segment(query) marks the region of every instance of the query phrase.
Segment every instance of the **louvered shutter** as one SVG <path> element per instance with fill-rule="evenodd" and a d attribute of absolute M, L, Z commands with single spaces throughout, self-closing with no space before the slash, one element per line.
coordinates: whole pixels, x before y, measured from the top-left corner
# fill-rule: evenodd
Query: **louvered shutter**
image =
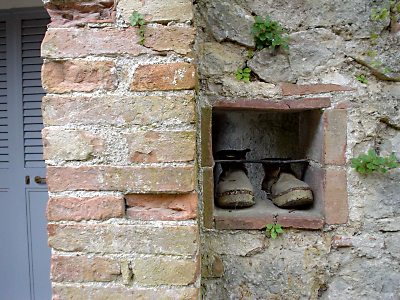
<path fill-rule="evenodd" d="M 24 157 L 25 167 L 44 167 L 42 142 L 41 137 L 41 130 L 43 127 L 43 123 L 41 115 L 41 100 L 45 93 L 41 84 L 41 66 L 43 62 L 40 56 L 40 46 L 44 36 L 48 19 L 35 19 L 33 20 L 23 20 L 21 25 L 22 43 L 22 72 L 23 106 L 24 144 Z"/>
<path fill-rule="evenodd" d="M 9 142 L 8 133 L 9 135 L 8 126 L 8 116 L 7 93 L 7 79 L 6 56 L 6 26 L 5 22 L 0 22 L 0 169 L 9 168 Z"/>

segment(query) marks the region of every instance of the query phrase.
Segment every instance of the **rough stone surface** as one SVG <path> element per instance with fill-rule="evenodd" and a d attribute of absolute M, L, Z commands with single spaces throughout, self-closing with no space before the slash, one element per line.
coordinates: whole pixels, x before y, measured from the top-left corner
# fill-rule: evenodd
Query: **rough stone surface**
<path fill-rule="evenodd" d="M 103 150 L 103 141 L 100 139 L 84 131 L 76 130 L 60 130 L 47 128 L 42 131 L 44 150 L 44 159 L 57 159 L 69 161 L 76 160 L 80 161 L 89 159 L 94 154 Z"/>
<path fill-rule="evenodd" d="M 134 124 L 143 125 L 147 125 L 161 123 L 190 123 L 194 122 L 194 97 L 191 95 L 169 96 L 143 96 L 121 97 L 116 96 L 86 97 L 48 96 L 43 97 L 43 120 L 46 125 L 85 124 L 87 125 L 98 124 L 121 125 L 130 125 Z M 107 110 L 107 114 L 103 113 Z"/>
<path fill-rule="evenodd" d="M 54 284 L 53 289 L 53 298 L 56 300 L 68 299 L 81 300 L 93 299 L 94 300 L 112 300 L 143 299 L 177 300 L 175 299 L 188 300 L 197 299 L 199 294 L 199 289 L 192 287 L 157 287 L 156 289 L 153 287 L 128 287 L 121 285 L 116 285 L 112 286 L 106 285 L 76 285 Z"/>
<path fill-rule="evenodd" d="M 135 72 L 131 86 L 131 91 L 151 91 L 178 90 L 193 89 L 196 83 L 195 69 L 193 64 L 185 63 L 172 63 L 170 64 L 142 65 L 137 68 Z"/>
<path fill-rule="evenodd" d="M 127 216 L 133 219 L 142 220 L 182 220 L 195 219 L 197 216 L 197 206 L 198 198 L 196 193 L 190 194 L 175 195 L 163 194 L 154 194 L 150 195 L 142 194 L 129 194 L 125 196 L 127 208 Z"/>
<path fill-rule="evenodd" d="M 241 6 L 231 2 L 225 1 L 212 0 L 207 8 L 207 17 L 208 27 L 211 31 L 215 39 L 219 42 L 226 40 L 234 41 L 246 46 L 253 47 L 255 44 L 253 36 L 251 34 L 251 27 L 254 22 L 254 18 L 245 10 Z"/>
<path fill-rule="evenodd" d="M 148 131 L 146 132 L 138 132 L 131 134 L 127 137 L 129 147 L 130 159 L 133 162 L 175 162 L 190 161 L 194 160 L 195 154 L 195 132 L 191 131 L 181 132 L 183 131 Z"/>
<path fill-rule="evenodd" d="M 125 206 L 123 197 L 109 196 L 100 196 L 96 197 L 50 197 L 47 207 L 47 217 L 49 221 L 55 221 L 70 220 L 74 221 L 91 220 L 105 220 L 111 218 L 123 217 L 125 214 Z"/>
<path fill-rule="evenodd" d="M 42 69 L 42 84 L 45 90 L 50 93 L 81 92 L 91 92 L 98 89 L 113 90 L 116 88 L 116 77 L 115 68 L 113 62 L 107 61 L 83 61 L 61 60 L 59 61 L 53 61 L 45 62 Z"/>
<path fill-rule="evenodd" d="M 47 182 L 49 190 L 53 192 L 84 190 L 89 191 L 93 190 L 104 191 L 147 192 L 172 192 L 183 193 L 193 191 L 195 183 L 195 176 L 193 166 L 172 167 L 133 167 L 98 166 L 84 167 L 49 167 L 47 172 L 48 178 Z"/>
<path fill-rule="evenodd" d="M 201 128 L 202 160 L 200 182 L 200 209 L 203 213 L 202 240 L 202 283 L 203 299 L 371 299 L 397 299 L 399 294 L 399 243 L 398 239 L 400 206 L 399 190 L 400 174 L 398 169 L 382 174 L 360 175 L 351 168 L 348 160 L 373 148 L 383 156 L 398 152 L 400 144 L 399 84 L 379 80 L 365 68 L 354 62 L 349 56 L 364 58 L 390 68 L 397 77 L 400 69 L 398 47 L 399 37 L 389 25 L 389 17 L 377 23 L 372 20 L 371 13 L 389 5 L 389 1 L 358 0 L 333 1 L 245 0 L 225 1 L 200 0 L 196 2 L 195 16 L 198 32 L 195 46 L 199 67 L 199 86 L 198 109 L 208 123 Z M 302 209 L 303 217 L 295 219 L 301 211 L 286 211 L 274 218 L 272 213 L 242 217 L 247 212 L 227 211 L 223 213 L 214 211 L 213 193 L 214 178 L 221 171 L 218 162 L 214 167 L 209 147 L 214 151 L 223 146 L 233 149 L 252 148 L 247 158 L 273 157 L 279 142 L 281 146 L 280 154 L 310 158 L 311 162 L 304 179 L 310 183 L 317 201 L 314 207 L 320 217 L 312 219 L 311 211 Z M 289 37 L 289 49 L 274 52 L 269 49 L 255 50 L 253 58 L 244 46 L 253 43 L 246 17 L 256 15 L 278 21 L 287 30 Z M 257 111 L 268 109 L 278 116 L 284 116 L 296 105 L 289 105 L 283 114 L 286 100 L 321 93 L 330 93 L 330 101 L 325 108 L 301 111 L 298 124 L 287 121 L 271 122 L 265 128 L 259 118 L 252 127 L 247 121 Z M 267 240 L 263 232 L 246 230 L 237 231 L 238 227 L 247 228 L 257 223 L 260 228 L 273 221 L 298 229 L 285 228 L 285 234 L 275 240 Z M 269 201 L 260 189 L 263 173 L 263 169 L 246 163 L 255 190 L 257 200 Z M 235 71 L 246 66 L 252 69 L 251 83 L 246 83 L 235 80 Z M 268 137 L 269 143 L 261 143 L 271 128 L 283 130 L 290 123 L 290 131 Z M 300 230 L 300 224 L 318 220 L 318 230 Z M 359 83 L 355 78 L 363 73 L 368 79 L 368 84 Z M 232 122 L 226 116 L 236 114 L 241 109 L 241 117 Z M 379 35 L 376 46 L 369 38 L 372 31 Z M 221 226 L 222 218 L 229 215 L 234 217 L 225 218 L 231 229 Z M 201 108 L 212 106 L 212 121 L 208 121 L 208 111 Z M 297 140 L 293 135 L 289 144 L 284 141 L 294 132 L 300 132 Z M 299 152 L 288 153 L 291 146 L 296 145 Z M 299 105 L 307 103 L 300 100 Z"/>
<path fill-rule="evenodd" d="M 144 16 L 146 20 L 153 22 L 167 23 L 170 21 L 175 21 L 182 22 L 190 20 L 193 18 L 192 3 L 190 0 L 157 0 L 153 1 L 127 0 L 119 0 L 117 8 L 117 12 L 121 15 L 123 20 L 127 23 L 129 23 L 129 19 L 133 11 L 137 11 Z"/>
<path fill-rule="evenodd" d="M 161 228 L 155 227 L 151 225 L 118 225 L 110 224 L 64 225 L 48 224 L 49 241 L 49 245 L 57 250 L 71 252 L 114 253 L 160 254 L 182 256 L 195 254 L 197 250 L 198 234 L 198 230 L 196 225 L 165 225 Z"/>

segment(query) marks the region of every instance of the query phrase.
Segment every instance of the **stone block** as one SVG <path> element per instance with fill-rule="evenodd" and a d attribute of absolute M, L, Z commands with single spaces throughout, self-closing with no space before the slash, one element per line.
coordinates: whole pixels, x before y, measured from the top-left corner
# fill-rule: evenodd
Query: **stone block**
<path fill-rule="evenodd" d="M 325 164 L 340 165 L 345 165 L 346 163 L 347 132 L 347 110 L 343 109 L 334 109 L 325 111 L 324 116 L 324 160 Z"/>
<path fill-rule="evenodd" d="M 146 132 L 137 132 L 127 135 L 127 139 L 129 150 L 130 161 L 136 163 L 147 162 L 145 163 L 160 162 L 179 162 L 192 161 L 195 159 L 196 135 L 194 131 L 148 131 Z"/>
<path fill-rule="evenodd" d="M 44 123 L 48 126 L 53 125 L 82 124 L 87 125 L 97 124 L 110 125 L 145 125 L 169 123 L 173 122 L 174 124 L 185 123 L 194 123 L 195 117 L 194 94 L 177 96 L 172 95 L 158 96 L 146 96 L 118 97 L 114 96 L 90 97 L 44 96 L 42 105 Z"/>
<path fill-rule="evenodd" d="M 134 74 L 133 80 L 130 87 L 131 91 L 152 91 L 177 90 L 194 89 L 196 82 L 196 74 L 194 65 L 189 63 L 185 63 L 180 63 L 157 64 L 149 65 L 142 65 L 137 68 Z"/>
<path fill-rule="evenodd" d="M 61 160 L 68 161 L 79 160 L 77 161 L 88 160 L 93 155 L 99 153 L 103 150 L 103 141 L 99 138 L 87 132 L 80 130 L 64 130 L 56 128 L 46 128 L 42 131 L 43 141 L 43 145 L 44 159 L 49 160 Z"/>
<path fill-rule="evenodd" d="M 113 281 L 122 274 L 121 273 L 119 262 L 109 258 L 99 257 L 73 256 L 67 256 L 53 255 L 51 261 L 51 279 L 55 282 L 108 282 Z"/>
<path fill-rule="evenodd" d="M 64 299 L 85 300 L 89 299 L 96 300 L 108 300 L 145 299 L 170 300 L 174 300 L 178 299 L 183 300 L 194 300 L 199 299 L 200 292 L 199 288 L 192 287 L 168 286 L 160 286 L 155 289 L 154 287 L 139 287 L 141 286 L 128 287 L 121 285 L 115 285 L 111 286 L 107 285 L 81 285 L 77 286 L 55 283 L 53 286 L 53 300 L 60 300 Z"/>
<path fill-rule="evenodd" d="M 150 257 L 141 257 L 132 261 L 132 268 L 134 276 L 134 281 L 139 284 L 145 286 L 150 285 L 154 286 L 163 285 L 187 285 L 192 284 L 196 281 L 199 274 L 200 261 L 196 259 L 180 259 L 157 256 L 152 256 Z"/>
<path fill-rule="evenodd" d="M 196 193 L 192 193 L 188 194 L 129 194 L 125 196 L 127 208 L 127 216 L 136 220 L 172 220 L 176 221 L 181 220 L 195 219 L 197 216 L 197 212 L 198 198 Z"/>
<path fill-rule="evenodd" d="M 193 166 L 159 167 L 150 167 L 128 166 L 124 167 L 116 166 L 83 166 L 79 167 L 48 167 L 47 172 L 47 182 L 49 191 L 53 192 L 82 190 L 89 191 L 116 191 L 146 193 L 159 193 L 168 192 L 185 193 L 194 190 L 195 182 L 195 170 Z"/>
<path fill-rule="evenodd" d="M 109 61 L 88 61 L 66 60 L 60 60 L 58 61 L 49 61 L 44 63 L 42 69 L 42 83 L 45 90 L 49 93 L 83 92 L 92 92 L 96 90 L 106 90 L 110 91 L 115 89 L 117 80 L 115 67 L 113 62 Z"/>
<path fill-rule="evenodd" d="M 150 254 L 157 254 L 183 256 L 195 255 L 198 250 L 198 229 L 196 225 L 163 225 L 159 227 L 152 225 L 128 225 L 106 224 L 76 224 L 72 225 L 58 224 L 48 224 L 49 245 L 56 250 L 71 252 L 110 253 L 114 254 L 123 253 Z"/>
<path fill-rule="evenodd" d="M 347 180 L 346 171 L 343 169 L 333 169 L 327 168 L 325 175 L 325 192 L 324 196 L 325 200 L 325 222 L 328 224 L 340 224 L 347 223 L 348 219 L 348 203 L 347 184 Z"/>
<path fill-rule="evenodd" d="M 72 221 L 93 220 L 105 220 L 111 218 L 117 218 L 125 216 L 125 203 L 123 197 L 113 196 L 97 196 L 95 197 L 50 197 L 47 206 L 47 219 L 50 221 L 59 221 L 68 220 Z"/>
<path fill-rule="evenodd" d="M 151 1 L 129 0 L 119 0 L 117 7 L 117 12 L 121 14 L 122 18 L 126 23 L 130 23 L 129 19 L 133 12 L 136 11 L 143 15 L 148 22 L 152 22 L 167 23 L 171 21 L 184 22 L 190 20 L 192 20 L 193 16 L 192 5 L 192 1 L 188 0 L 155 0 Z"/>
<path fill-rule="evenodd" d="M 99 29 L 95 28 L 63 28 L 57 29 L 51 28 L 47 30 L 42 44 L 41 53 L 42 57 L 47 58 L 84 57 L 90 55 L 97 55 L 114 56 L 124 54 L 135 56 L 152 53 L 152 51 L 138 43 L 138 36 L 136 28 L 117 29 L 108 27 Z M 112 36 L 112 42 L 109 41 Z"/>
<path fill-rule="evenodd" d="M 166 26 L 159 24 L 152 24 L 151 26 L 147 26 L 145 30 L 145 38 L 144 45 L 156 51 L 162 52 L 167 51 L 171 51 L 175 52 L 179 54 L 187 54 L 192 51 L 191 47 L 194 42 L 195 34 L 195 28 L 187 26 Z"/>

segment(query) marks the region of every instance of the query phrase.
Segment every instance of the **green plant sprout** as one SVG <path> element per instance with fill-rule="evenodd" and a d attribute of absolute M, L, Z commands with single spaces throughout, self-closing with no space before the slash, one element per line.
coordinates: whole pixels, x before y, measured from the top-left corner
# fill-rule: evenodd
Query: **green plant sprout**
<path fill-rule="evenodd" d="M 130 17 L 129 19 L 131 26 L 137 27 L 138 29 L 139 43 L 140 45 L 144 45 L 145 38 L 144 34 L 145 30 L 144 24 L 145 26 L 145 22 L 144 18 L 139 12 L 135 11 L 134 11 Z"/>
<path fill-rule="evenodd" d="M 381 173 L 385 173 L 392 169 L 399 167 L 400 164 L 398 162 L 396 156 L 392 153 L 390 156 L 384 157 L 379 156 L 372 148 L 366 154 L 362 154 L 355 158 L 351 159 L 351 167 L 355 168 L 356 171 L 363 175 L 369 174 L 375 172 Z"/>
<path fill-rule="evenodd" d="M 258 16 L 255 17 L 255 22 L 252 27 L 252 33 L 255 39 L 256 47 L 259 50 L 268 47 L 274 50 L 275 48 L 280 47 L 284 49 L 289 49 L 288 42 L 288 37 L 284 35 L 286 32 L 278 22 L 271 20 L 269 16 L 266 16 L 264 19 Z"/>
<path fill-rule="evenodd" d="M 277 238 L 279 234 L 283 234 L 284 232 L 281 225 L 279 224 L 268 224 L 266 225 L 265 234 L 273 239 L 275 239 Z"/>
<path fill-rule="evenodd" d="M 239 68 L 238 69 L 235 74 L 236 79 L 240 81 L 242 81 L 248 83 L 250 82 L 251 69 L 247 67 L 243 69 Z"/>
<path fill-rule="evenodd" d="M 356 80 L 357 80 L 362 83 L 364 84 L 368 84 L 368 81 L 365 75 L 363 74 L 359 74 L 361 75 L 356 76 Z"/>

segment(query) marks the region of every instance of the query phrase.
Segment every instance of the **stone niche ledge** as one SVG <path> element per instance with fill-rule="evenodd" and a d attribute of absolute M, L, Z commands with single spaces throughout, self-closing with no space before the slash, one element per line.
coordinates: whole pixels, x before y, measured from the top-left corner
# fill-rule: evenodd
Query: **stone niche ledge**
<path fill-rule="evenodd" d="M 267 224 L 275 221 L 285 227 L 314 230 L 323 228 L 325 224 L 342 224 L 347 222 L 348 216 L 346 166 L 345 152 L 347 140 L 347 109 L 333 107 L 329 97 L 313 98 L 286 98 L 273 100 L 269 99 L 211 99 L 211 105 L 201 109 L 201 157 L 202 189 L 204 212 L 203 220 L 205 228 L 224 229 L 261 230 Z M 241 209 L 223 209 L 214 205 L 214 190 L 221 170 L 219 164 L 215 163 L 213 154 L 217 151 L 227 149 L 250 148 L 248 159 L 277 158 L 308 159 L 310 164 L 302 171 L 297 170 L 297 174 L 302 174 L 304 180 L 312 188 L 314 196 L 314 205 L 307 209 L 282 209 L 275 206 L 261 189 L 263 174 L 262 165 L 246 164 L 255 192 L 256 203 L 253 207 Z"/>

